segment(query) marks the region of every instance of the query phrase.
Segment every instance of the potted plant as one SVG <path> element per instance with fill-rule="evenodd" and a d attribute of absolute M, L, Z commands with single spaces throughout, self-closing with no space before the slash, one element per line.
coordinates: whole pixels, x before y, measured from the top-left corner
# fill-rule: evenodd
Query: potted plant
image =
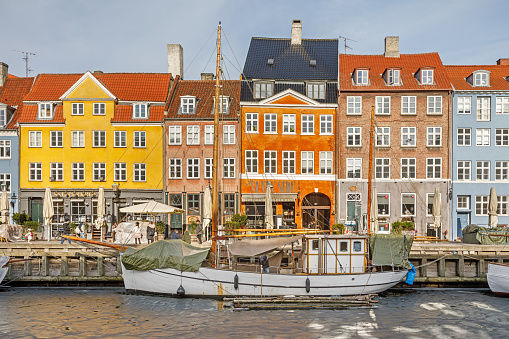
<path fill-rule="evenodd" d="M 238 226 L 240 226 L 240 228 L 245 228 L 247 223 L 248 217 L 247 215 L 243 214 L 234 214 L 231 218 L 231 222 L 237 223 Z"/>
<path fill-rule="evenodd" d="M 414 230 L 414 223 L 411 221 L 397 221 L 392 223 L 391 232 L 393 234 L 402 234 L 412 230 Z"/>
<path fill-rule="evenodd" d="M 331 228 L 333 230 L 333 234 L 345 234 L 346 226 L 344 224 L 340 223 L 336 224 L 333 224 Z"/>
<path fill-rule="evenodd" d="M 27 214 L 25 213 L 14 213 L 12 216 L 13 221 L 18 225 L 24 225 L 25 222 L 29 220 L 29 218 Z"/>
<path fill-rule="evenodd" d="M 157 235 L 157 240 L 164 240 L 164 234 L 166 229 L 166 225 L 163 222 L 159 221 L 160 222 L 156 222 L 155 227 L 156 225 Z"/>

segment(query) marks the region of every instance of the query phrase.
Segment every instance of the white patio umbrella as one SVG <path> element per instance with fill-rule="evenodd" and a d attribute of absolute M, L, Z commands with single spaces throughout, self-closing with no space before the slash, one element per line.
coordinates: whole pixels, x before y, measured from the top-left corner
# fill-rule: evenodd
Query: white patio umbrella
<path fill-rule="evenodd" d="M 204 198 L 203 205 L 204 203 L 203 228 L 204 232 L 206 236 L 205 238 L 207 239 L 208 231 L 207 233 L 208 227 L 212 219 L 212 198 L 210 188 L 208 185 L 205 189 Z"/>
<path fill-rule="evenodd" d="M 497 227 L 498 221 L 497 206 L 498 208 L 498 201 L 495 189 L 494 187 L 491 187 L 490 191 L 489 202 L 488 210 L 489 220 L 489 227 Z"/>
<path fill-rule="evenodd" d="M 50 239 L 52 218 L 54 214 L 53 203 L 50 187 L 46 186 L 45 194 L 43 204 L 43 214 L 44 224 L 47 229 L 47 240 L 49 241 Z"/>
<path fill-rule="evenodd" d="M 104 224 L 105 208 L 104 187 L 103 189 L 102 185 L 99 189 L 98 196 L 97 209 L 96 228 L 99 228 Z M 101 230 L 101 234 L 102 236 L 102 232 Z"/>
<path fill-rule="evenodd" d="M 378 230 L 378 207 L 377 190 L 375 186 L 372 190 L 371 213 L 370 211 L 371 217 L 371 223 L 372 227 L 370 231 L 371 232 L 376 233 Z"/>
<path fill-rule="evenodd" d="M 151 214 L 153 215 L 158 214 L 184 213 L 184 211 L 180 209 L 154 201 L 149 201 L 149 202 L 126 207 L 119 209 L 123 213 Z"/>
<path fill-rule="evenodd" d="M 273 229 L 274 228 L 273 217 L 272 196 L 272 192 L 271 188 L 273 188 L 269 185 L 268 184 L 266 189 L 265 196 L 265 227 L 269 229 Z"/>
<path fill-rule="evenodd" d="M 433 217 L 434 227 L 437 231 L 440 226 L 441 212 L 441 201 L 439 189 L 438 187 L 435 187 L 433 203 L 433 214 L 432 212 Z"/>
<path fill-rule="evenodd" d="M 0 200 L 1 219 L 1 223 L 8 223 L 9 219 L 9 202 L 7 193 L 5 189 L 2 192 Z"/>

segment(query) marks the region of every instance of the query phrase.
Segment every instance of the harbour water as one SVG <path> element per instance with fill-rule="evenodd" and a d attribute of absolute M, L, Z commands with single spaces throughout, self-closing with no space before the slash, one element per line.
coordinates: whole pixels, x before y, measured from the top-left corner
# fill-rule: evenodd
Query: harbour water
<path fill-rule="evenodd" d="M 423 289 L 389 293 L 376 299 L 380 302 L 373 308 L 334 310 L 294 310 L 232 311 L 220 302 L 206 299 L 180 299 L 152 296 L 126 295 L 121 288 L 93 289 L 65 288 L 14 288 L 0 291 L 0 338 L 34 338 L 89 337 L 104 338 L 125 337 L 168 337 L 181 336 L 188 338 L 416 338 L 506 338 L 509 325 L 509 299 L 495 297 L 485 290 Z"/>

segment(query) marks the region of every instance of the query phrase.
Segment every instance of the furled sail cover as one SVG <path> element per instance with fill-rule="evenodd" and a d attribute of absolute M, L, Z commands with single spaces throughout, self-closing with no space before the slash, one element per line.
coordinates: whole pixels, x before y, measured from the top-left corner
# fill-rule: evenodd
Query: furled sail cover
<path fill-rule="evenodd" d="M 285 245 L 302 239 L 303 235 L 297 235 L 299 236 L 277 238 L 258 240 L 243 240 L 235 242 L 229 246 L 229 250 L 232 255 L 237 256 L 243 256 L 247 257 L 256 256 L 268 252 L 277 248 Z"/>
<path fill-rule="evenodd" d="M 149 270 L 159 268 L 171 268 L 183 271 L 187 271 L 196 272 L 208 255 L 209 249 L 205 248 L 196 247 L 188 244 L 179 239 L 158 241 L 142 249 L 138 250 L 128 248 L 122 256 L 122 262 L 125 268 L 129 270 Z"/>
<path fill-rule="evenodd" d="M 414 237 L 409 235 L 379 234 L 370 235 L 370 247 L 372 258 L 372 265 L 392 265 L 399 267 L 409 268 L 411 267 L 408 260 Z"/>

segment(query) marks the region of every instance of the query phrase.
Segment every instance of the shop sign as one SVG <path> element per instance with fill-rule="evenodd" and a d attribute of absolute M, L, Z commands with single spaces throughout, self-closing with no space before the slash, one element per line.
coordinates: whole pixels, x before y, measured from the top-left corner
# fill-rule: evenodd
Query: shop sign
<path fill-rule="evenodd" d="M 84 198 L 88 197 L 95 198 L 97 197 L 97 192 L 76 191 L 75 191 L 73 192 L 53 192 L 53 197 L 56 198 Z"/>
<path fill-rule="evenodd" d="M 251 193 L 265 193 L 268 186 L 272 186 L 272 193 L 296 193 L 295 188 L 295 181 L 269 181 L 251 180 L 244 185 L 251 187 Z"/>

